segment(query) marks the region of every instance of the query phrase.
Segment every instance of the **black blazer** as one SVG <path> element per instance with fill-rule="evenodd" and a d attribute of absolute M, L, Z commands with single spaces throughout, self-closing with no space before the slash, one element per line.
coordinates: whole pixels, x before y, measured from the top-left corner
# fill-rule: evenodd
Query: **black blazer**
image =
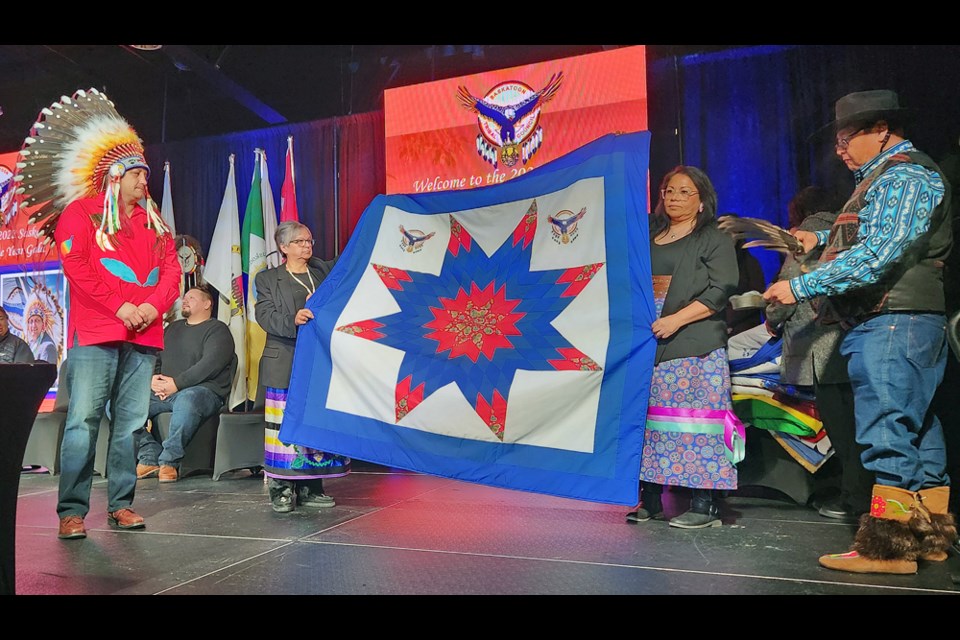
<path fill-rule="evenodd" d="M 723 313 L 729 297 L 735 294 L 738 283 L 739 275 L 734 243 L 731 237 L 721 230 L 713 223 L 693 233 L 686 244 L 683 254 L 673 274 L 661 315 L 665 316 L 676 312 L 694 301 L 699 301 L 715 312 L 712 316 L 685 326 L 672 336 L 658 342 L 655 363 L 684 357 L 704 355 L 726 345 L 727 337 L 725 319 Z M 658 248 L 651 239 L 651 253 Z"/>
<path fill-rule="evenodd" d="M 260 361 L 258 387 L 288 388 L 289 384 L 298 328 L 294 323 L 295 316 L 301 307 L 296 306 L 291 280 L 284 272 L 285 266 L 281 266 L 260 271 L 256 276 L 257 302 L 255 312 L 257 322 L 267 334 L 264 350 Z M 318 286 L 330 272 L 336 260 L 324 261 L 317 258 L 311 258 L 308 265 L 314 281 Z M 262 395 L 258 388 L 258 398 Z"/>

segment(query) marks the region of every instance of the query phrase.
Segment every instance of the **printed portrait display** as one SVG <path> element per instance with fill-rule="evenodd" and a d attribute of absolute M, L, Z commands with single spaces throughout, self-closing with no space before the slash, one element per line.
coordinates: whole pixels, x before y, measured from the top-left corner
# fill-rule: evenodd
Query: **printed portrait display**
<path fill-rule="evenodd" d="M 61 269 L 50 269 L 26 273 L 21 269 L 0 273 L 0 301 L 9 318 L 11 332 L 24 340 L 29 346 L 35 358 L 59 366 L 65 356 L 67 347 L 65 343 L 66 321 L 65 295 L 66 281 Z"/>

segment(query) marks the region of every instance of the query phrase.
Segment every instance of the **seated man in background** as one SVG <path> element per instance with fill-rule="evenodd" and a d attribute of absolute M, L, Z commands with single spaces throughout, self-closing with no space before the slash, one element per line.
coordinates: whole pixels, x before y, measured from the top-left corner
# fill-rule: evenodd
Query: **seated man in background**
<path fill-rule="evenodd" d="M 0 307 L 0 364 L 23 363 L 33 364 L 35 360 L 29 346 L 20 338 L 9 332 L 9 319 L 6 310 Z"/>
<path fill-rule="evenodd" d="M 179 468 L 185 449 L 204 421 L 219 412 L 230 391 L 237 364 L 232 335 L 224 323 L 212 317 L 213 296 L 206 284 L 189 288 L 182 300 L 181 313 L 184 319 L 171 323 L 165 330 L 165 348 L 157 359 L 157 374 L 153 376 L 151 384 L 152 395 L 148 415 L 152 421 L 161 413 L 172 412 L 168 437 L 161 443 L 156 425 L 149 431 L 144 427 L 136 433 L 138 463 L 136 476 L 141 479 L 159 475 L 159 482 L 176 482 L 179 477 Z"/>

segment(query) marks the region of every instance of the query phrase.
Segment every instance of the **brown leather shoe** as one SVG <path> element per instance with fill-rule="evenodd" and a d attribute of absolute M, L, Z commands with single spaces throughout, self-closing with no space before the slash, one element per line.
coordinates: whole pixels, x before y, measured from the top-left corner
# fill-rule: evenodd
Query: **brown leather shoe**
<path fill-rule="evenodd" d="M 108 512 L 108 523 L 115 528 L 124 529 L 137 529 L 145 527 L 144 519 L 129 508 L 123 508 L 113 512 Z"/>
<path fill-rule="evenodd" d="M 67 516 L 60 518 L 58 537 L 61 539 L 78 539 L 86 537 L 86 531 L 83 517 L 74 515 L 75 516 Z"/>
<path fill-rule="evenodd" d="M 159 468 L 159 483 L 166 483 L 178 481 L 178 470 L 174 467 L 166 465 L 161 465 Z"/>
<path fill-rule="evenodd" d="M 136 472 L 137 474 L 137 478 L 140 479 L 155 477 L 160 469 L 159 465 L 151 465 L 137 464 Z"/>

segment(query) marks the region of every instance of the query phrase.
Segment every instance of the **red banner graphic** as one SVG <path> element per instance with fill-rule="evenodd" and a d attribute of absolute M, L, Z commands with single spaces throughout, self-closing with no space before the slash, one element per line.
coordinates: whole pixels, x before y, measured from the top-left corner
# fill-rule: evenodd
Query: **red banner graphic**
<path fill-rule="evenodd" d="M 608 133 L 647 130 L 647 103 L 645 46 L 632 47 L 505 69 L 384 91 L 385 108 L 387 193 L 422 193 L 466 189 L 502 183 L 544 164 Z"/>

